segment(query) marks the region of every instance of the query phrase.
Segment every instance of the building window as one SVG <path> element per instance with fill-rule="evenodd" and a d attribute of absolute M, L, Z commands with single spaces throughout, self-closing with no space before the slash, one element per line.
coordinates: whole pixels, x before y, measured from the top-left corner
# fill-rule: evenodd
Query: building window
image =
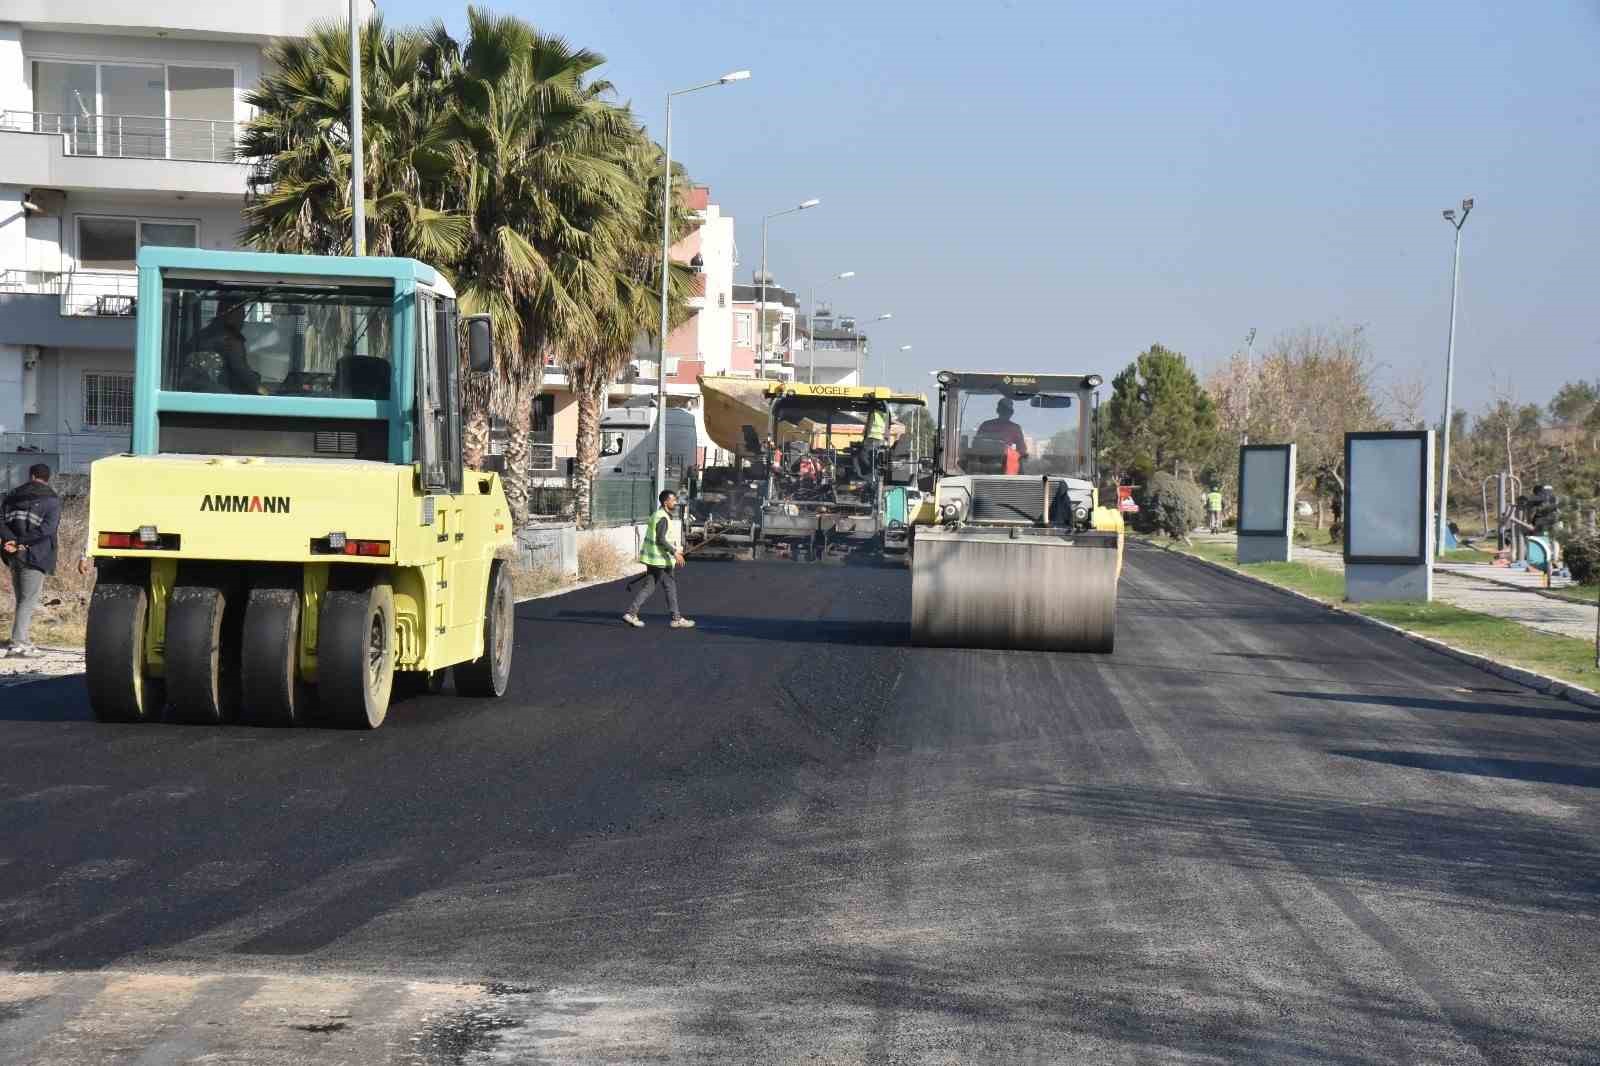
<path fill-rule="evenodd" d="M 133 409 L 133 376 L 125 374 L 88 373 L 83 376 L 83 413 L 82 422 L 85 428 L 122 428 L 131 426 Z"/>
<path fill-rule="evenodd" d="M 31 66 L 36 131 L 68 135 L 72 154 L 141 158 L 170 158 L 212 161 L 233 161 L 236 136 L 236 77 L 234 69 L 153 64 L 149 65 L 33 60 Z"/>
<path fill-rule="evenodd" d="M 127 218 L 78 216 L 77 221 L 77 261 L 80 268 L 90 270 L 134 270 L 138 247 L 149 246 L 198 247 L 198 225 L 192 222 Z"/>
<path fill-rule="evenodd" d="M 754 347 L 753 338 L 753 315 L 749 313 L 737 313 L 735 317 L 735 342 L 737 347 L 750 348 Z"/>
<path fill-rule="evenodd" d="M 530 469 L 535 472 L 547 473 L 555 470 L 555 395 L 543 394 L 533 398 L 530 417 Z"/>

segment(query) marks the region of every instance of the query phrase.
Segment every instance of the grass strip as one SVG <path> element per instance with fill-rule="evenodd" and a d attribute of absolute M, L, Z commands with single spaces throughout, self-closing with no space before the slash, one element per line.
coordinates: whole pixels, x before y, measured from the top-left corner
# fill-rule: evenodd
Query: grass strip
<path fill-rule="evenodd" d="M 1441 603 L 1344 603 L 1344 574 L 1295 562 L 1281 563 L 1238 564 L 1235 547 L 1223 544 L 1199 542 L 1178 550 L 1301 593 L 1338 608 L 1365 615 L 1504 664 L 1528 670 L 1593 689 L 1600 689 L 1600 669 L 1596 669 L 1594 643 L 1538 631 L 1511 621 Z M 1594 602 L 1595 589 L 1588 586 L 1586 602 Z"/>

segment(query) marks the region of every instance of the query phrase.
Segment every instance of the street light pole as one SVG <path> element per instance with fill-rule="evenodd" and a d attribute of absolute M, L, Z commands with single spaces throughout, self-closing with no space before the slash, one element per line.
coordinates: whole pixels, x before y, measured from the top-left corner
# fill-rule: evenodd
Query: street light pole
<path fill-rule="evenodd" d="M 815 384 L 815 353 L 817 344 L 816 331 L 816 318 L 818 303 L 818 287 L 815 283 L 811 286 L 810 347 L 810 362 L 808 378 L 808 384 Z M 833 280 L 844 280 L 855 276 L 855 271 L 846 271 L 834 275 Z"/>
<path fill-rule="evenodd" d="M 880 372 L 881 384 L 887 387 L 891 387 L 888 378 L 886 361 Z M 899 346 L 898 351 L 903 353 L 913 350 L 913 345 L 909 344 Z"/>
<path fill-rule="evenodd" d="M 865 350 L 863 346 L 863 337 L 858 332 L 853 334 L 857 359 L 857 385 L 865 387 L 864 366 Z M 893 318 L 893 312 L 887 312 L 877 316 L 873 321 L 885 321 Z"/>
<path fill-rule="evenodd" d="M 1252 326 L 1247 335 L 1246 372 L 1244 383 L 1244 412 L 1242 444 L 1249 445 L 1249 438 L 1251 371 L 1253 352 L 1253 343 L 1257 330 Z"/>
<path fill-rule="evenodd" d="M 1442 468 L 1439 498 L 1439 511 L 1435 550 L 1436 557 L 1442 553 L 1448 526 L 1447 512 L 1450 471 L 1450 450 L 1453 397 L 1453 363 L 1459 277 L 1461 230 L 1474 205 L 1472 197 L 1462 200 L 1459 220 L 1452 208 L 1442 212 L 1443 219 L 1454 227 L 1454 243 L 1451 300 L 1445 385 L 1445 399 L 1442 450 Z"/>
<path fill-rule="evenodd" d="M 353 232 L 353 256 L 365 256 L 364 179 L 364 168 L 362 122 L 360 28 L 357 12 L 359 0 L 349 0 L 348 9 L 350 26 L 351 75 L 350 133 L 351 139 L 351 193 Z"/>
<path fill-rule="evenodd" d="M 666 487 L 666 444 L 667 398 L 665 390 L 665 367 L 669 322 L 669 296 L 671 221 L 671 161 L 672 97 L 747 79 L 750 75 L 748 69 L 729 73 L 714 81 L 666 93 L 666 106 L 662 188 L 662 256 L 660 286 L 660 309 L 656 407 L 656 454 L 655 491 L 657 498 Z"/>
<path fill-rule="evenodd" d="M 768 273 L 767 264 L 767 244 L 768 224 L 771 219 L 809 209 L 820 204 L 820 199 L 814 198 L 802 202 L 795 207 L 772 213 L 762 217 L 762 246 L 760 276 L 760 297 L 756 315 L 756 322 L 758 341 L 758 378 L 765 380 L 767 342 L 767 331 L 765 327 L 765 310 Z"/>

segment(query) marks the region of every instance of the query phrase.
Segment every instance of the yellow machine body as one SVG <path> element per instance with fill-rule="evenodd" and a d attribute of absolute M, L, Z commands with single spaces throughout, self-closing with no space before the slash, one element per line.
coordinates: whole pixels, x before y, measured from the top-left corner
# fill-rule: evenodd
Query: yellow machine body
<path fill-rule="evenodd" d="M 91 557 L 151 559 L 151 606 L 147 619 L 146 661 L 151 676 L 162 676 L 164 607 L 180 566 L 229 563 L 244 568 L 296 566 L 301 570 L 302 617 L 300 671 L 305 681 L 316 681 L 318 597 L 327 586 L 331 566 L 382 568 L 393 586 L 397 629 L 396 669 L 433 672 L 481 656 L 489 570 L 498 552 L 513 546 L 509 511 L 497 473 L 467 471 L 461 495 L 419 494 L 412 468 L 371 461 L 174 455 L 126 456 L 105 458 L 93 464 L 89 512 Z M 102 535 L 135 533 L 150 527 L 172 548 L 139 549 L 100 547 Z M 341 534 L 346 543 L 387 544 L 387 555 L 336 554 L 325 547 L 329 534 Z"/>

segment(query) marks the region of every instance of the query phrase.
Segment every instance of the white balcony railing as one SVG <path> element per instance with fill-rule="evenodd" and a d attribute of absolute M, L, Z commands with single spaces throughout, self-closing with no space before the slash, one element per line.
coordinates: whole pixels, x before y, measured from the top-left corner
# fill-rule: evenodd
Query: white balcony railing
<path fill-rule="evenodd" d="M 238 122 L 153 116 L 70 114 L 10 110 L 0 111 L 0 130 L 62 136 L 67 155 L 219 162 L 234 162 L 242 125 Z"/>
<path fill-rule="evenodd" d="M 132 272 L 98 271 L 50 272 L 13 269 L 0 272 L 0 293 L 18 293 L 59 296 L 61 316 L 128 317 L 135 313 L 138 276 Z"/>

